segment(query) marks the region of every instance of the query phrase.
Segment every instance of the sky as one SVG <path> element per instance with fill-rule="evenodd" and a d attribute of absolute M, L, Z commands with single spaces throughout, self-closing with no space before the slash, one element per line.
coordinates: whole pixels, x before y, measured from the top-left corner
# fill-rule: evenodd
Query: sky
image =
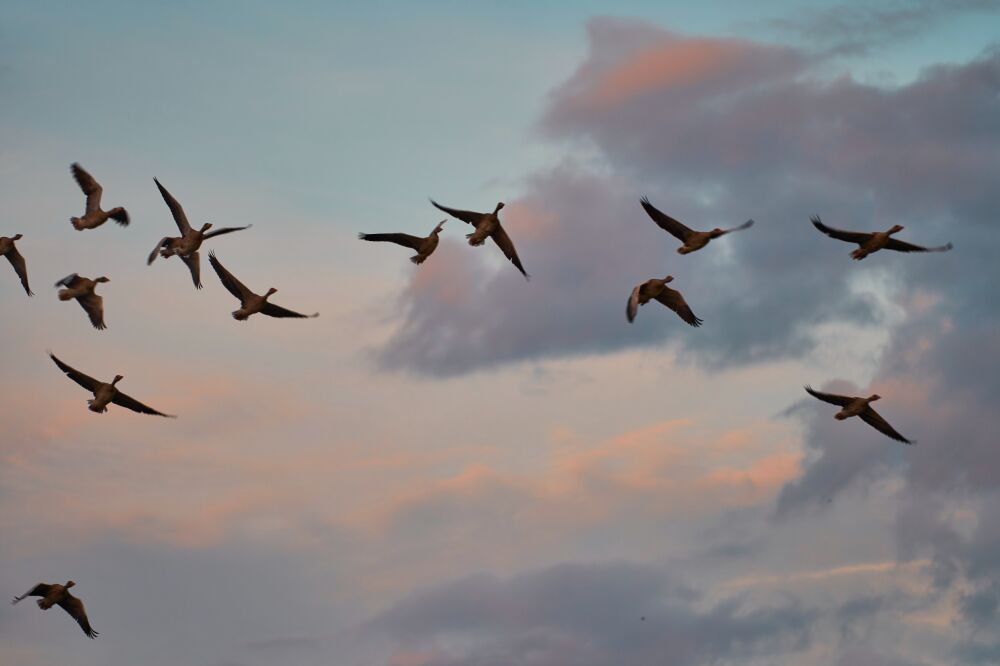
<path fill-rule="evenodd" d="M 1000 502 L 995 407 L 1000 397 L 997 211 L 1000 207 L 1000 2 L 769 2 L 370 2 L 0 3 L 0 198 L 5 206 L 0 235 L 18 234 L 35 296 L 27 299 L 9 266 L 1 266 L 4 425 L 0 445 L 0 583 L 11 597 L 42 581 L 74 580 L 100 638 L 88 642 L 64 612 L 0 605 L 0 663 L 30 666 L 260 666 L 743 665 L 931 666 L 1000 663 Z M 229 269 L 258 293 L 276 286 L 275 302 L 318 319 L 232 321 L 236 303 L 205 264 L 200 292 L 176 258 L 145 265 L 149 250 L 175 228 L 152 177 L 179 199 L 192 223 L 254 228 L 207 242 Z M 358 232 L 428 233 L 442 218 L 427 199 L 483 211 L 504 200 L 501 218 L 533 280 L 526 282 L 492 246 L 471 249 L 454 219 L 428 262 L 415 267 L 402 247 L 358 242 Z M 904 225 L 903 239 L 956 248 L 945 254 L 880 253 L 853 263 L 848 245 L 821 236 L 807 221 L 816 213 L 832 226 L 866 231 Z M 124 374 L 120 389 L 177 419 L 86 410 L 87 395 L 53 366 L 46 351 L 101 380 Z M 669 273 L 704 324 L 695 330 L 653 303 L 630 326 L 623 311 L 633 285 Z M 133 222 L 76 233 L 68 221 L 84 204 L 68 169 L 80 162 L 104 186 L 104 204 L 126 206 Z M 803 385 L 855 395 L 880 394 L 879 412 L 917 445 L 905 447 L 804 394 Z M 638 206 L 641 196 L 696 228 L 756 225 L 684 257 Z M 98 332 L 48 285 L 73 272 L 101 276 L 108 330 Z"/>

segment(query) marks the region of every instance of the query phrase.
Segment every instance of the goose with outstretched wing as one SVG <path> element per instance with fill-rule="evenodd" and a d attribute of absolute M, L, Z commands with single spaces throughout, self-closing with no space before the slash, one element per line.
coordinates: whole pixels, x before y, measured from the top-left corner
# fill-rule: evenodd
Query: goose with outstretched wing
<path fill-rule="evenodd" d="M 674 218 L 664 213 L 651 204 L 647 197 L 642 197 L 641 202 L 642 207 L 653 221 L 662 229 L 666 231 L 682 242 L 682 246 L 676 251 L 683 255 L 699 250 L 708 245 L 711 240 L 733 232 L 750 228 L 755 222 L 751 219 L 736 227 L 728 229 L 715 228 L 709 231 L 694 231 Z"/>
<path fill-rule="evenodd" d="M 374 242 L 388 242 L 412 249 L 418 253 L 410 258 L 411 262 L 418 265 L 422 263 L 432 254 L 439 244 L 439 235 L 447 220 L 442 220 L 426 238 L 403 233 L 358 233 L 358 239 Z"/>
<path fill-rule="evenodd" d="M 213 252 L 210 252 L 209 259 L 211 265 L 225 288 L 241 302 L 241 308 L 231 313 L 233 318 L 239 321 L 245 321 L 252 315 L 258 313 L 277 318 L 313 318 L 318 317 L 320 313 L 306 314 L 298 313 L 269 302 L 269 297 L 278 291 L 272 287 L 263 295 L 258 295 L 249 289 L 222 265 Z"/>
<path fill-rule="evenodd" d="M 5 256 L 12 266 L 28 296 L 34 296 L 29 286 L 26 264 L 25 260 L 16 247 L 15 242 L 23 238 L 22 234 L 17 234 L 12 237 L 0 237 L 0 255 Z"/>
<path fill-rule="evenodd" d="M 897 431 L 880 415 L 871 407 L 871 403 L 882 398 L 877 393 L 867 397 L 845 396 L 817 391 L 806 385 L 805 390 L 814 397 L 825 402 L 841 407 L 841 411 L 834 415 L 837 420 L 843 420 L 852 417 L 857 416 L 883 434 L 895 440 L 908 444 L 914 444 L 912 440 L 906 438 Z"/>
<path fill-rule="evenodd" d="M 177 417 L 163 413 L 148 406 L 121 392 L 115 385 L 125 377 L 118 375 L 109 383 L 102 382 L 87 375 L 66 364 L 50 352 L 49 355 L 60 370 L 76 383 L 93 394 L 93 398 L 88 401 L 88 410 L 97 413 L 103 413 L 107 411 L 107 405 L 112 403 L 138 413 L 173 418 Z"/>
<path fill-rule="evenodd" d="M 55 584 L 39 583 L 22 595 L 14 597 L 12 605 L 16 604 L 28 597 L 41 597 L 36 604 L 43 610 L 47 610 L 57 604 L 70 615 L 78 624 L 86 635 L 93 640 L 100 633 L 92 629 L 82 601 L 70 593 L 68 589 L 76 585 L 74 581 L 70 580 L 63 585 Z"/>
<path fill-rule="evenodd" d="M 72 163 L 71 168 L 72 175 L 86 197 L 85 213 L 82 217 L 70 217 L 71 225 L 77 230 L 85 230 L 97 228 L 105 223 L 108 219 L 112 219 L 117 223 L 124 227 L 129 225 L 130 219 L 126 210 L 122 207 L 116 207 L 107 211 L 101 210 L 101 201 L 103 189 L 99 183 L 85 170 L 77 163 Z"/>
<path fill-rule="evenodd" d="M 810 221 L 819 231 L 832 238 L 846 242 L 857 244 L 859 247 L 851 252 L 851 257 L 855 260 L 861 260 L 873 253 L 883 249 L 901 252 L 942 252 L 951 250 L 953 246 L 950 242 L 944 245 L 935 247 L 923 247 L 893 238 L 892 235 L 904 229 L 902 225 L 896 225 L 884 232 L 857 232 L 838 229 L 827 226 L 821 220 L 819 216 L 811 216 Z"/>
<path fill-rule="evenodd" d="M 626 313 L 628 322 L 633 322 L 640 306 L 652 300 L 656 300 L 673 311 L 684 321 L 694 327 L 699 327 L 704 322 L 695 315 L 680 292 L 665 285 L 675 279 L 669 275 L 662 279 L 651 279 L 635 286 L 628 299 Z"/>
<path fill-rule="evenodd" d="M 484 244 L 487 238 L 492 238 L 507 258 L 522 274 L 526 279 L 530 279 L 523 266 L 512 241 L 501 224 L 498 215 L 500 210 L 506 205 L 502 202 L 498 202 L 492 213 L 484 213 L 455 209 L 444 206 L 431 199 L 432 205 L 451 216 L 472 225 L 476 230 L 472 233 L 466 235 L 470 246 L 479 246 Z"/>

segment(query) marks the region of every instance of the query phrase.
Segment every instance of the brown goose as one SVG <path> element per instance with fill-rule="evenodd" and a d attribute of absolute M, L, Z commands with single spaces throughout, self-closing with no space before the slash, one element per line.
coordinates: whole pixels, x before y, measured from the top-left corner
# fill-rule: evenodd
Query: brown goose
<path fill-rule="evenodd" d="M 675 237 L 683 243 L 682 247 L 678 248 L 677 252 L 683 255 L 696 251 L 706 246 L 712 239 L 717 238 L 729 233 L 750 228 L 755 222 L 751 219 L 736 227 L 728 229 L 716 228 L 705 232 L 692 230 L 677 220 L 667 215 L 653 206 L 644 196 L 641 200 L 641 205 L 647 213 L 658 226 Z"/>
<path fill-rule="evenodd" d="M 825 393 L 813 390 L 809 385 L 804 389 L 811 395 L 825 402 L 836 405 L 842 408 L 834 417 L 838 420 L 843 420 L 854 416 L 858 416 L 867 423 L 890 438 L 908 444 L 915 443 L 900 434 L 882 417 L 870 406 L 871 402 L 881 399 L 880 395 L 874 394 L 867 398 L 859 397 L 851 397 Z"/>
<path fill-rule="evenodd" d="M 249 228 L 253 225 L 239 227 L 221 228 L 211 232 L 207 231 L 212 227 L 212 223 L 204 223 L 200 229 L 196 230 L 191 227 L 179 202 L 154 178 L 163 199 L 170 210 L 181 234 L 179 237 L 165 237 L 161 239 L 147 259 L 147 265 L 151 265 L 158 255 L 167 258 L 176 255 L 187 265 L 196 288 L 201 289 L 202 285 L 200 279 L 200 256 L 198 251 L 204 240 L 221 235 Z"/>
<path fill-rule="evenodd" d="M 22 234 L 17 234 L 12 237 L 0 237 L 0 255 L 5 256 L 12 266 L 17 274 L 24 289 L 28 296 L 32 296 L 33 294 L 29 286 L 26 266 L 26 262 L 15 246 L 15 242 L 23 238 Z"/>
<path fill-rule="evenodd" d="M 498 214 L 505 204 L 499 201 L 492 213 L 483 213 L 454 209 L 443 206 L 431 199 L 432 205 L 451 216 L 468 223 L 475 228 L 475 232 L 467 235 L 468 241 L 471 246 L 479 246 L 484 244 L 486 238 L 492 238 L 508 259 L 522 274 L 525 278 L 531 280 L 522 265 L 512 241 L 502 226 L 499 219 Z"/>
<path fill-rule="evenodd" d="M 78 230 L 93 229 L 102 225 L 110 218 L 114 220 L 121 226 L 128 226 L 130 220 L 127 211 L 121 207 L 116 207 L 108 211 L 102 210 L 100 206 L 103 189 L 92 176 L 77 163 L 72 163 L 71 170 L 74 178 L 86 196 L 86 203 L 85 214 L 81 217 L 71 217 L 70 220 L 74 228 Z"/>
<path fill-rule="evenodd" d="M 64 301 L 75 299 L 87 313 L 91 322 L 96 329 L 103 331 L 106 327 L 103 316 L 103 298 L 95 293 L 96 284 L 110 282 L 109 278 L 103 276 L 92 280 L 74 273 L 55 284 L 56 287 L 66 287 L 58 292 L 59 300 Z"/>
<path fill-rule="evenodd" d="M 138 413 L 161 416 L 169 418 L 176 418 L 176 416 L 165 414 L 149 407 L 116 389 L 116 384 L 125 377 L 117 374 L 110 384 L 101 382 L 75 369 L 61 361 L 50 352 L 50 356 L 55 363 L 68 377 L 81 386 L 94 394 L 94 398 L 88 400 L 89 410 L 96 413 L 103 413 L 107 411 L 107 406 L 110 402 Z"/>
<path fill-rule="evenodd" d="M 98 631 L 93 630 L 90 624 L 82 601 L 69 592 L 69 588 L 75 586 L 75 582 L 71 580 L 64 585 L 56 584 L 39 583 L 23 595 L 14 597 L 12 605 L 17 603 L 30 596 L 43 597 L 37 601 L 39 608 L 46 610 L 57 604 L 74 618 L 86 635 L 92 639 L 99 635 Z"/>
<path fill-rule="evenodd" d="M 942 246 L 928 248 L 912 244 L 892 238 L 891 235 L 903 230 L 904 226 L 896 225 L 884 232 L 856 232 L 840 230 L 823 225 L 819 216 L 813 216 L 809 219 L 817 229 L 828 236 L 842 241 L 859 244 L 859 248 L 851 252 L 851 257 L 855 260 L 862 260 L 867 256 L 882 249 L 892 250 L 902 252 L 942 252 L 951 250 L 953 246 L 950 242 Z"/>
<path fill-rule="evenodd" d="M 442 220 L 427 237 L 418 237 L 403 233 L 383 233 L 373 234 L 359 233 L 358 238 L 362 240 L 381 242 L 389 242 L 413 249 L 418 253 L 411 257 L 410 261 L 418 265 L 424 262 L 434 251 L 437 247 L 439 242 L 439 234 L 447 220 Z"/>
<path fill-rule="evenodd" d="M 279 318 L 312 318 L 319 317 L 319 312 L 308 315 L 298 313 L 268 302 L 268 298 L 278 290 L 272 287 L 262 296 L 251 291 L 229 272 L 219 261 L 213 252 L 210 252 L 209 261 L 225 288 L 241 301 L 241 308 L 233 312 L 232 316 L 239 321 L 245 321 L 252 315 L 259 312 L 268 316 Z"/>
<path fill-rule="evenodd" d="M 704 322 L 696 317 L 680 292 L 666 286 L 667 283 L 672 282 L 674 278 L 669 275 L 662 279 L 650 279 L 634 287 L 628 300 L 626 313 L 629 323 L 633 322 L 637 314 L 638 307 L 654 299 L 672 310 L 684 321 L 694 327 L 698 327 Z"/>

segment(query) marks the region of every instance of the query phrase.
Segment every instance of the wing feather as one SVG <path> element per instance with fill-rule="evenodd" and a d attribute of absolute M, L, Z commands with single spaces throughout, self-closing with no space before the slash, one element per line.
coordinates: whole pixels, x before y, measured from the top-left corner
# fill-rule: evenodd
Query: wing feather
<path fill-rule="evenodd" d="M 942 246 L 932 247 L 928 248 L 892 238 L 890 238 L 884 249 L 886 249 L 903 252 L 942 252 L 951 250 L 953 246 L 950 242 Z"/>
<path fill-rule="evenodd" d="M 694 232 L 689 228 L 677 220 L 664 213 L 651 204 L 647 197 L 641 198 L 641 204 L 643 208 L 654 222 L 661 228 L 683 242 L 687 240 Z"/>
<path fill-rule="evenodd" d="M 209 257 L 210 263 L 217 274 L 222 284 L 230 293 L 243 302 L 247 295 L 252 294 L 249 289 L 226 269 L 216 257 L 214 252 L 210 252 Z"/>
<path fill-rule="evenodd" d="M 118 391 L 112 401 L 113 403 L 138 413 L 161 416 L 168 418 L 176 418 L 176 416 L 163 413 L 148 406 L 136 400 L 128 395 Z"/>
<path fill-rule="evenodd" d="M 422 244 L 425 239 L 423 238 L 403 233 L 379 233 L 373 234 L 359 233 L 358 238 L 362 240 L 378 242 L 389 242 L 419 251 Z"/>
<path fill-rule="evenodd" d="M 186 256 L 181 255 L 181 259 L 189 269 L 194 285 L 198 289 L 202 289 L 202 284 L 200 278 L 200 254 L 196 252 Z"/>
<path fill-rule="evenodd" d="M 28 296 L 34 295 L 29 286 L 26 264 L 25 260 L 16 247 L 12 247 L 10 251 L 5 255 L 17 274 L 24 289 Z"/>
<path fill-rule="evenodd" d="M 83 192 L 86 196 L 86 212 L 90 213 L 100 209 L 100 205 L 102 193 L 102 188 L 92 176 L 77 163 L 73 163 L 71 166 L 72 175 Z"/>
<path fill-rule="evenodd" d="M 519 258 L 516 250 L 512 241 L 503 227 L 499 222 L 492 235 L 493 240 L 511 262 L 522 274 L 526 279 L 530 280 L 530 275 L 527 274 Z"/>
<path fill-rule="evenodd" d="M 191 231 L 191 227 L 187 219 L 183 209 L 179 203 L 162 185 L 155 177 L 154 180 L 160 192 L 163 199 L 170 210 L 181 233 L 186 235 Z"/>
<path fill-rule="evenodd" d="M 50 356 L 57 366 L 61 370 L 71 379 L 79 385 L 92 392 L 102 383 L 99 381 L 77 370 L 66 364 L 56 357 L 50 352 Z"/>
<path fill-rule="evenodd" d="M 672 310 L 685 322 L 694 327 L 699 327 L 704 322 L 695 315 L 680 292 L 668 287 L 664 287 L 660 294 L 656 296 L 656 300 Z"/>
<path fill-rule="evenodd" d="M 74 618 L 87 636 L 92 639 L 100 633 L 92 629 L 83 604 L 80 599 L 67 592 L 66 596 L 57 604 L 66 611 L 70 616 Z"/>
<path fill-rule="evenodd" d="M 913 444 L 914 442 L 904 437 L 897 431 L 880 415 L 869 405 L 859 416 L 863 420 L 870 425 L 887 436 L 895 440 L 908 444 Z"/>
<path fill-rule="evenodd" d="M 453 217 L 466 222 L 476 227 L 484 215 L 485 214 L 477 212 L 455 209 L 440 205 L 432 199 L 429 200 L 435 207 Z"/>
<path fill-rule="evenodd" d="M 314 318 L 319 316 L 319 312 L 307 315 L 292 311 L 272 303 L 268 302 L 261 308 L 261 313 L 271 317 L 282 318 Z"/>
<path fill-rule="evenodd" d="M 830 227 L 822 223 L 819 216 L 813 216 L 809 219 L 817 229 L 828 236 L 842 241 L 859 244 L 863 244 L 872 238 L 872 234 L 865 232 L 855 232 L 842 230 Z"/>
<path fill-rule="evenodd" d="M 103 313 L 103 298 L 97 294 L 91 293 L 76 299 L 88 315 L 91 322 L 94 327 L 99 330 L 103 330 L 107 328 L 104 322 Z"/>
<path fill-rule="evenodd" d="M 808 386 L 804 387 L 807 392 L 814 397 L 828 403 L 843 407 L 845 407 L 852 402 L 856 398 L 852 397 L 844 396 L 817 391 Z"/>

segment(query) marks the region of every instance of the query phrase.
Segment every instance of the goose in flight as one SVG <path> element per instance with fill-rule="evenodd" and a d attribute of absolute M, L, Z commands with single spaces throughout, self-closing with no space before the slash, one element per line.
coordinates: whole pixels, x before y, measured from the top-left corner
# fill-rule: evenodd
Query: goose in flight
<path fill-rule="evenodd" d="M 33 294 L 29 286 L 26 266 L 26 262 L 15 246 L 15 242 L 23 238 L 22 234 L 17 234 L 12 237 L 0 237 L 0 255 L 5 256 L 12 266 L 17 274 L 24 289 L 28 296 L 32 296 Z"/>
<path fill-rule="evenodd" d="M 447 220 L 442 220 L 427 237 L 419 237 L 403 233 L 383 233 L 373 234 L 359 233 L 358 238 L 362 240 L 381 242 L 389 242 L 415 250 L 417 254 L 411 257 L 410 261 L 418 265 L 424 262 L 434 251 L 437 247 L 439 242 L 439 234 Z"/>
<path fill-rule="evenodd" d="M 109 383 L 101 382 L 75 369 L 61 361 L 50 352 L 50 356 L 59 369 L 80 386 L 94 394 L 94 398 L 88 400 L 89 410 L 96 413 L 103 413 L 107 411 L 107 406 L 110 402 L 138 413 L 161 416 L 169 418 L 176 418 L 176 416 L 165 414 L 149 407 L 116 389 L 116 384 L 125 377 L 118 375 Z"/>
<path fill-rule="evenodd" d="M 942 252 L 951 250 L 953 246 L 950 242 L 942 246 L 928 248 L 891 238 L 891 235 L 903 230 L 903 226 L 897 224 L 885 232 L 858 232 L 846 231 L 829 227 L 823 224 L 819 216 L 813 216 L 809 219 L 817 229 L 831 238 L 851 243 L 855 243 L 860 247 L 850 253 L 853 260 L 862 260 L 867 256 L 882 249 L 887 249 L 902 252 Z"/>
<path fill-rule="evenodd" d="M 470 246 L 479 246 L 484 244 L 487 238 L 492 238 L 508 259 L 522 274 L 525 278 L 530 280 L 530 276 L 526 272 L 518 256 L 513 243 L 501 224 L 498 215 L 499 211 L 505 206 L 504 202 L 499 202 L 492 213 L 483 213 L 454 209 L 439 204 L 431 199 L 432 205 L 451 216 L 468 223 L 475 228 L 474 232 L 466 236 Z"/>
<path fill-rule="evenodd" d="M 208 232 L 213 225 L 209 223 L 203 224 L 201 228 L 196 230 L 191 227 L 180 204 L 162 185 L 155 177 L 154 179 L 163 199 L 170 210 L 181 234 L 179 237 L 165 237 L 161 239 L 147 259 L 147 265 L 151 265 L 158 255 L 165 258 L 176 255 L 187 265 L 196 288 L 201 290 L 202 286 L 200 279 L 200 256 L 198 251 L 204 240 L 221 235 L 250 228 L 252 225 L 222 228 Z"/>
<path fill-rule="evenodd" d="M 736 227 L 728 229 L 716 228 L 706 232 L 692 230 L 677 220 L 667 215 L 652 205 L 644 196 L 641 200 L 641 205 L 647 213 L 658 226 L 680 240 L 684 244 L 676 251 L 682 255 L 696 251 L 706 246 L 711 240 L 729 233 L 750 228 L 755 222 L 751 219 Z"/>
<path fill-rule="evenodd" d="M 675 312 L 682 320 L 694 327 L 698 327 L 704 322 L 696 317 L 680 292 L 666 286 L 667 283 L 672 282 L 674 278 L 669 275 L 662 279 L 650 279 L 634 287 L 628 300 L 626 313 L 629 323 L 634 321 L 639 307 L 654 299 Z"/>
<path fill-rule="evenodd" d="M 98 631 L 93 630 L 90 624 L 82 601 L 69 592 L 69 588 L 75 586 L 75 582 L 71 580 L 64 585 L 40 583 L 22 595 L 14 597 L 12 604 L 16 604 L 30 596 L 43 597 L 36 602 L 41 610 L 46 610 L 57 604 L 66 611 L 76 621 L 87 636 L 92 639 L 99 635 Z"/>
<path fill-rule="evenodd" d="M 75 299 L 87 313 L 92 324 L 98 331 L 106 328 L 103 315 L 103 298 L 95 293 L 96 284 L 110 282 L 109 278 L 103 276 L 92 280 L 74 273 L 55 284 L 56 287 L 65 287 L 58 292 L 59 301 L 66 301 Z"/>
<path fill-rule="evenodd" d="M 881 396 L 874 394 L 867 398 L 843 396 L 816 391 L 806 385 L 805 390 L 811 395 L 818 399 L 843 408 L 834 416 L 838 420 L 843 420 L 857 415 L 864 421 L 885 435 L 895 440 L 908 444 L 914 444 L 912 440 L 907 439 L 898 432 L 880 415 L 871 407 L 869 403 L 879 400 Z"/>
<path fill-rule="evenodd" d="M 241 308 L 233 312 L 232 316 L 239 321 L 245 321 L 252 315 L 259 312 L 268 316 L 279 318 L 310 318 L 319 317 L 319 312 L 309 315 L 298 313 L 268 302 L 268 298 L 278 290 L 272 287 L 262 296 L 251 291 L 225 268 L 217 258 L 214 252 L 210 252 L 209 261 L 223 285 L 231 294 L 240 300 Z"/>
<path fill-rule="evenodd" d="M 127 211 L 121 207 L 115 207 L 108 211 L 102 210 L 100 206 L 103 189 L 97 181 L 77 163 L 72 163 L 71 170 L 74 178 L 83 192 L 86 196 L 85 214 L 81 217 L 71 217 L 70 221 L 76 230 L 94 229 L 102 225 L 110 218 L 122 226 L 128 226 L 130 220 Z"/>

